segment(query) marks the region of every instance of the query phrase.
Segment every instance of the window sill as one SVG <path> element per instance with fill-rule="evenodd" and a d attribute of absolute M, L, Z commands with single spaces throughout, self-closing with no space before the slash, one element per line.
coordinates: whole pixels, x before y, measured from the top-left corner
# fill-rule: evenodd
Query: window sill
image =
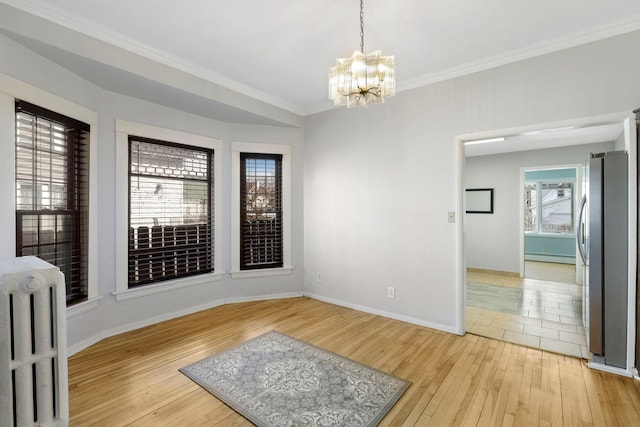
<path fill-rule="evenodd" d="M 79 303 L 67 308 L 67 319 L 78 316 L 79 315 L 93 310 L 98 307 L 98 302 L 104 297 L 100 296 L 96 296 L 91 298 L 86 301 Z"/>
<path fill-rule="evenodd" d="M 293 266 L 287 266 L 280 268 L 262 269 L 235 271 L 231 272 L 231 279 L 253 278 L 262 277 L 277 276 L 290 275 L 293 270 Z"/>
<path fill-rule="evenodd" d="M 212 273 L 210 274 L 202 275 L 167 281 L 154 284 L 145 285 L 129 289 L 119 290 L 112 293 L 115 297 L 117 302 L 138 298 L 179 289 L 191 286 L 200 285 L 222 280 L 225 274 L 221 273 Z"/>

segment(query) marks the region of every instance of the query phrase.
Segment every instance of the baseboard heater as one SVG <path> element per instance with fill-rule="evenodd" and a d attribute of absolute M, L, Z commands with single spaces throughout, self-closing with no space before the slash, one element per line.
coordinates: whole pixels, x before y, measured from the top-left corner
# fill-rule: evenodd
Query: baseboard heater
<path fill-rule="evenodd" d="M 68 426 L 68 379 L 66 349 L 66 301 L 64 276 L 58 268 L 36 257 L 22 257 L 0 261 L 0 391 L 0 425 L 4 427 L 43 426 Z"/>

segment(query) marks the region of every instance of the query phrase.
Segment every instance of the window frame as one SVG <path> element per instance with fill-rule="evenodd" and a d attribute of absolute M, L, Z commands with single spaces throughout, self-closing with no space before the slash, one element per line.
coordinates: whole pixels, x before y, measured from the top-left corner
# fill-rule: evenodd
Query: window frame
<path fill-rule="evenodd" d="M 255 143 L 234 141 L 231 145 L 231 169 L 232 182 L 231 213 L 232 240 L 231 245 L 231 277 L 235 279 L 241 278 L 264 277 L 292 274 L 293 269 L 291 251 L 291 145 L 281 144 Z M 282 257 L 282 267 L 264 268 L 241 270 L 240 265 L 240 226 L 240 174 L 241 168 L 240 161 L 241 153 L 268 154 L 277 154 L 282 155 Z"/>
<path fill-rule="evenodd" d="M 88 260 L 87 256 L 89 235 L 88 222 L 89 208 L 89 148 L 90 126 L 85 123 L 23 100 L 16 100 L 15 105 L 16 126 L 18 126 L 18 113 L 32 118 L 31 126 L 37 126 L 27 150 L 31 150 L 34 160 L 43 150 L 39 145 L 39 122 L 44 121 L 58 127 L 67 136 L 62 139 L 64 152 L 57 151 L 53 148 L 44 151 L 44 155 L 49 157 L 53 169 L 53 163 L 63 164 L 60 170 L 64 175 L 63 198 L 64 206 L 57 204 L 54 208 L 53 201 L 49 200 L 50 207 L 36 208 L 44 199 L 35 185 L 52 187 L 48 190 L 53 193 L 54 181 L 52 168 L 49 170 L 50 176 L 48 181 L 40 181 L 41 176 L 32 165 L 27 166 L 30 181 L 32 185 L 31 208 L 19 208 L 20 204 L 16 202 L 16 254 L 25 252 L 24 235 L 17 233 L 24 225 L 24 217 L 37 217 L 37 233 L 40 234 L 40 223 L 47 217 L 54 217 L 55 229 L 57 230 L 59 217 L 74 218 L 63 230 L 71 236 L 61 242 L 58 232 L 54 230 L 53 244 L 57 255 L 59 245 L 70 245 L 70 253 L 56 262 L 66 277 L 68 291 L 78 286 L 81 291 L 73 297 L 67 291 L 66 299 L 68 308 L 88 300 Z M 19 167 L 18 160 L 18 138 L 16 138 L 16 200 L 18 200 L 18 177 Z M 65 270 L 59 263 L 65 260 L 72 264 L 77 261 L 81 266 L 75 268 L 69 267 Z M 52 244 L 42 243 L 38 237 L 37 251 L 40 257 L 46 255 L 38 248 Z M 80 176 L 77 182 L 72 177 Z M 76 251 L 80 255 L 72 255 Z M 53 134 L 49 137 L 54 140 Z M 85 149 L 87 154 L 82 154 Z M 84 194 L 86 198 L 80 196 Z"/>
<path fill-rule="evenodd" d="M 250 159 L 257 161 L 263 160 L 275 162 L 275 188 L 277 203 L 273 213 L 277 218 L 277 222 L 280 222 L 280 227 L 282 226 L 283 209 L 282 208 L 282 155 L 278 154 L 250 153 L 242 152 L 240 154 L 240 220 L 240 253 L 243 254 L 246 249 L 246 226 L 244 226 L 248 212 L 246 203 L 247 193 L 246 187 L 247 183 L 246 179 L 247 175 L 246 164 L 243 166 L 244 161 Z M 283 257 L 282 248 L 283 244 L 282 229 L 280 228 L 280 241 L 278 243 L 278 262 L 262 263 L 251 265 L 247 264 L 243 264 L 241 255 L 239 268 L 243 271 L 263 269 L 283 268 Z"/>
<path fill-rule="evenodd" d="M 536 207 L 535 230 L 524 232 L 525 236 L 540 236 L 563 237 L 574 237 L 576 232 L 576 206 L 577 200 L 576 196 L 577 186 L 577 180 L 574 178 L 550 178 L 546 179 L 539 179 L 525 180 L 523 186 L 523 187 L 529 184 L 535 185 L 536 191 Z M 542 198 L 540 197 L 542 193 L 542 184 L 548 184 L 551 183 L 568 183 L 572 185 L 571 204 L 571 211 L 572 231 L 559 233 L 547 232 L 541 231 L 542 227 Z M 526 189 L 522 194 L 526 194 Z M 524 215 L 524 210 L 521 214 Z M 524 203 L 524 196 L 523 198 L 523 205 Z"/>
<path fill-rule="evenodd" d="M 152 176 L 139 173 L 134 175 L 132 171 L 132 144 L 136 142 L 167 147 L 173 147 L 193 151 L 198 151 L 206 155 L 208 160 L 207 162 L 208 176 L 206 180 L 201 180 L 198 182 L 206 182 L 207 191 L 208 195 L 207 200 L 207 211 L 211 213 L 213 208 L 213 202 L 212 197 L 215 198 L 213 183 L 213 161 L 215 161 L 215 154 L 213 149 L 176 143 L 134 135 L 129 135 L 129 151 L 128 166 L 129 179 L 128 183 L 129 201 L 129 228 L 131 231 L 132 209 L 132 180 L 135 176 L 143 178 Z M 205 274 L 214 273 L 214 253 L 213 249 L 215 242 L 213 242 L 214 234 L 211 225 L 216 213 L 209 215 L 207 229 L 206 233 L 213 244 L 210 243 L 206 245 L 205 253 L 209 253 L 210 258 L 208 264 L 211 268 L 206 268 L 202 271 L 192 272 L 186 272 L 187 268 L 186 264 L 182 266 L 179 262 L 175 262 L 178 277 L 163 277 L 147 281 L 142 281 L 136 284 L 131 284 L 131 271 L 129 271 L 129 289 L 141 286 L 147 286 L 159 283 L 164 281 Z M 131 244 L 129 246 L 128 262 L 131 263 Z M 150 248 L 143 252 L 144 256 L 148 256 Z M 184 181 L 171 176 L 169 179 Z M 187 235 L 185 230 L 184 238 L 186 245 Z M 179 231 L 175 230 L 177 240 Z M 186 262 L 186 251 L 184 251 L 185 260 Z M 152 235 L 154 230 L 149 230 Z M 198 259 L 202 256 L 198 254 Z M 153 261 L 155 264 L 159 261 Z M 183 272 L 179 271 L 184 268 Z"/>
<path fill-rule="evenodd" d="M 67 318 L 72 318 L 89 311 L 96 309 L 101 298 L 98 287 L 98 251 L 99 243 L 97 191 L 97 158 L 98 116 L 96 112 L 9 76 L 0 73 L 0 116 L 7 120 L 0 120 L 0 136 L 6 141 L 15 141 L 15 100 L 20 99 L 88 124 L 90 128 L 89 133 L 89 188 L 88 265 L 87 300 L 67 307 Z M 0 192 L 7 205 L 0 215 L 0 220 L 6 225 L 0 233 L 0 240 L 11 242 L 16 242 L 16 224 L 15 175 L 15 143 L 11 144 L 0 144 L 0 181 L 8 184 L 0 186 Z M 8 245 L 0 254 L 5 257 L 15 257 L 15 245 Z"/>
<path fill-rule="evenodd" d="M 116 124 L 116 290 L 112 293 L 118 302 L 191 286 L 206 284 L 220 280 L 224 277 L 222 258 L 222 239 L 221 226 L 223 218 L 221 201 L 223 144 L 221 140 L 172 129 L 163 128 L 156 126 L 117 119 Z M 129 219 L 129 136 L 152 139 L 184 146 L 190 146 L 213 150 L 213 176 L 212 191 L 214 196 L 212 201 L 213 227 L 212 233 L 213 243 L 213 272 L 166 280 L 130 288 L 128 286 L 128 241 Z"/>

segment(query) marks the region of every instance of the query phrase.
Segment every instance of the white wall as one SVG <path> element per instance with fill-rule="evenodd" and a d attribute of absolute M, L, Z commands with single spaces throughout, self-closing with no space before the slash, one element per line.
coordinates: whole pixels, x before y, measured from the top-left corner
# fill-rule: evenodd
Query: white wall
<path fill-rule="evenodd" d="M 620 136 L 616 139 L 614 143 L 613 150 L 620 151 L 624 151 L 625 149 L 625 134 L 623 131 Z"/>
<path fill-rule="evenodd" d="M 303 255 L 303 209 L 302 186 L 303 130 L 294 128 L 230 124 L 197 116 L 103 90 L 0 35 L 0 57 L 13 59 L 0 62 L 0 72 L 96 112 L 98 117 L 98 163 L 90 166 L 97 168 L 98 211 L 90 213 L 99 223 L 97 238 L 99 242 L 97 269 L 99 299 L 97 306 L 68 319 L 68 343 L 72 352 L 100 339 L 105 336 L 227 302 L 297 295 L 302 295 Z M 230 223 L 231 178 L 230 173 L 231 141 L 287 144 L 292 147 L 292 251 L 294 269 L 291 275 L 245 279 L 230 279 L 227 274 L 223 280 L 160 293 L 140 298 L 117 302 L 112 294 L 115 290 L 115 202 L 116 198 L 115 181 L 116 160 L 115 145 L 115 119 L 120 119 L 188 132 L 222 140 L 224 145 L 221 153 L 215 153 L 223 156 L 223 192 L 215 195 L 223 199 L 223 252 L 217 256 L 223 256 L 225 272 L 230 270 Z M 0 171 L 0 218 L 7 219 L 14 218 L 14 170 L 11 163 L 3 160 L 2 165 L 9 166 Z M 5 107 L 0 109 L 0 134 L 9 135 L 13 122 L 13 108 Z M 0 244 L 0 254 L 7 256 L 15 255 L 15 238 L 3 238 Z M 10 137 L 2 139 L 1 152 L 12 157 L 15 141 Z M 0 93 L 5 99 L 15 95 L 13 87 L 0 87 Z"/>
<path fill-rule="evenodd" d="M 307 117 L 305 128 L 305 161 L 304 165 L 305 291 L 319 298 L 400 317 L 446 330 L 463 331 L 461 255 L 462 227 L 447 222 L 447 213 L 461 207 L 461 149 L 455 138 L 459 135 L 538 124 L 624 111 L 630 112 L 640 105 L 640 86 L 636 83 L 640 69 L 640 56 L 628 54 L 640 46 L 640 31 L 400 93 L 383 104 L 366 109 L 337 109 Z M 396 299 L 387 298 L 387 286 L 396 286 Z M 398 57 L 398 76 L 402 73 L 401 61 Z M 317 281 L 317 272 L 322 273 L 322 282 Z"/>
<path fill-rule="evenodd" d="M 464 214 L 465 227 L 466 261 L 468 267 L 520 273 L 520 168 L 529 167 L 575 164 L 585 163 L 589 154 L 613 150 L 613 142 L 555 148 L 551 149 L 469 157 L 465 158 L 464 181 L 465 188 L 494 188 L 494 214 Z"/>

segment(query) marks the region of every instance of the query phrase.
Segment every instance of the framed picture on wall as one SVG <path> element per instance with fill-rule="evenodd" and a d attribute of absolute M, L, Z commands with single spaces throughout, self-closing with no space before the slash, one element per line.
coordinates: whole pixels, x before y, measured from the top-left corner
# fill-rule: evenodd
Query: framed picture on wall
<path fill-rule="evenodd" d="M 465 201 L 466 203 L 466 213 L 472 213 L 493 214 L 493 195 L 494 189 L 466 189 Z"/>

